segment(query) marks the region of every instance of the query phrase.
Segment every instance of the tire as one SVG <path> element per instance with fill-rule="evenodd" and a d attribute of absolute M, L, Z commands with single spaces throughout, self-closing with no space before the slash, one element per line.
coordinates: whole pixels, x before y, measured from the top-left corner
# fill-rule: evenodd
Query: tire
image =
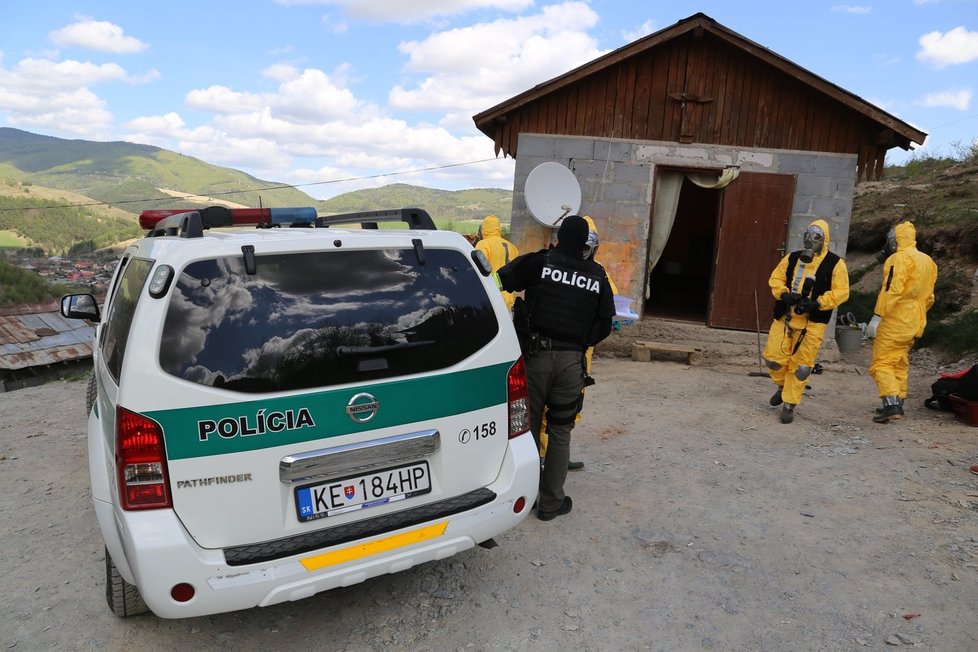
<path fill-rule="evenodd" d="M 92 409 L 97 396 L 97 384 L 94 370 L 90 373 L 86 393 L 86 417 L 91 414 Z"/>
<path fill-rule="evenodd" d="M 142 598 L 137 587 L 128 582 L 120 575 L 106 548 L 105 553 L 106 581 L 106 598 L 110 608 L 116 616 L 127 617 L 145 613 L 149 611 Z"/>

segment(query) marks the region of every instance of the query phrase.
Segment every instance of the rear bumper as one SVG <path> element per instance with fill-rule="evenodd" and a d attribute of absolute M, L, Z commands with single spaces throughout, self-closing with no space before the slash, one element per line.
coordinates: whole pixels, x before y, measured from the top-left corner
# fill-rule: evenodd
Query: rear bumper
<path fill-rule="evenodd" d="M 528 433 L 511 441 L 498 478 L 486 488 L 496 494 L 495 499 L 479 507 L 380 535 L 260 563 L 229 566 L 222 551 L 198 547 L 172 510 L 137 512 L 115 512 L 114 524 L 119 530 L 125 561 L 143 598 L 152 611 L 162 618 L 183 618 L 263 606 L 305 598 L 325 590 L 354 584 L 379 575 L 401 571 L 425 562 L 447 558 L 514 527 L 528 515 L 538 489 L 539 460 L 533 437 Z M 195 596 L 188 602 L 178 603 L 169 596 L 173 585 L 189 582 L 195 589 Z M 514 503 L 521 497 L 526 501 L 521 511 L 514 512 Z"/>

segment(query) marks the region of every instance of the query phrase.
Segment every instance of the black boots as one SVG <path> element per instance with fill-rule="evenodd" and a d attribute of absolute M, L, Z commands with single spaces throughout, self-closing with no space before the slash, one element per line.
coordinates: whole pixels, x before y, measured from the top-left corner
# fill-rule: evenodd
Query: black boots
<path fill-rule="evenodd" d="M 873 421 L 877 423 L 887 423 L 892 420 L 898 420 L 904 416 L 903 403 L 897 396 L 884 396 L 882 400 L 883 406 L 873 418 Z"/>
<path fill-rule="evenodd" d="M 782 395 L 782 390 L 783 388 L 779 386 L 776 392 L 772 396 L 769 401 L 770 406 L 777 406 L 783 403 Z"/>
<path fill-rule="evenodd" d="M 794 409 L 795 405 L 788 403 L 784 403 L 782 410 L 780 414 L 780 423 L 787 424 L 792 422 L 794 417 Z"/>

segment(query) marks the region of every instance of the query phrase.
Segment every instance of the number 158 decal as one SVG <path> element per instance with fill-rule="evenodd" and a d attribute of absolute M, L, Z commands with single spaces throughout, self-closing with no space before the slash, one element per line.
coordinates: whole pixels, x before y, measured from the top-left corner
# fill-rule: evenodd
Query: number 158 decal
<path fill-rule="evenodd" d="M 459 434 L 459 441 L 464 444 L 472 440 L 479 441 L 494 436 L 498 430 L 495 421 L 475 425 L 471 430 L 467 429 L 463 429 Z"/>

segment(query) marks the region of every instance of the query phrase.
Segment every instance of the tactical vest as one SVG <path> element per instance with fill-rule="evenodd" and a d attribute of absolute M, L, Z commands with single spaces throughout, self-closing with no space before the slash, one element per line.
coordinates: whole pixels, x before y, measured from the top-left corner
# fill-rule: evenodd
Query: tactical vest
<path fill-rule="evenodd" d="M 816 300 L 823 294 L 832 288 L 832 277 L 834 269 L 841 258 L 832 252 L 827 252 L 815 273 L 815 281 L 809 299 Z M 831 317 L 832 309 L 811 311 L 808 319 L 813 322 L 827 324 Z M 801 253 L 800 250 L 790 253 L 786 271 L 786 278 L 791 279 Z"/>
<path fill-rule="evenodd" d="M 601 282 L 605 276 L 603 268 L 592 261 L 570 258 L 555 248 L 546 252 L 539 282 L 526 289 L 527 302 L 531 305 L 530 325 L 532 330 L 546 337 L 578 345 L 584 350 L 588 346 L 594 319 L 600 304 Z"/>

